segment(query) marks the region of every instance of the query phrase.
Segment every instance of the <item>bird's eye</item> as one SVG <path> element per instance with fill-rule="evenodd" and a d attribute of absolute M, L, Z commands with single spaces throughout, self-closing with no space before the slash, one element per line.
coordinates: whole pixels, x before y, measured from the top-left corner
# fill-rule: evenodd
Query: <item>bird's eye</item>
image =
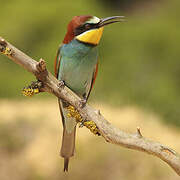
<path fill-rule="evenodd" d="M 91 24 L 88 23 L 84 24 L 80 26 L 75 29 L 75 34 L 76 36 L 84 32 L 93 28 L 95 26 L 92 24 Z"/>
<path fill-rule="evenodd" d="M 84 25 L 85 29 L 90 29 L 91 27 L 91 25 L 90 24 L 86 24 Z"/>

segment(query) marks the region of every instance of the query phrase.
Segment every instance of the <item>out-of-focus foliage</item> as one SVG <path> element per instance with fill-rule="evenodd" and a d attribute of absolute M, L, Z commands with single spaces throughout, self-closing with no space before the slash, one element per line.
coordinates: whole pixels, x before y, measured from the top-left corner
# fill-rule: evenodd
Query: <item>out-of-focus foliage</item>
<path fill-rule="evenodd" d="M 75 156 L 70 161 L 68 174 L 63 172 L 63 159 L 59 155 L 62 132 L 62 127 L 60 121 L 59 111 L 56 100 L 27 100 L 24 101 L 14 100 L 9 101 L 5 100 L 0 100 L 0 112 L 1 116 L 0 127 L 0 180 L 57 180 L 80 180 L 84 179 L 89 180 L 97 180 L 101 179 L 106 180 L 158 180 L 179 180 L 179 176 L 164 162 L 159 159 L 141 152 L 130 150 L 114 145 L 106 143 L 102 137 L 93 135 L 87 128 L 77 128 L 76 147 Z M 134 107 L 125 107 L 121 108 L 113 107 L 104 104 L 98 105 L 93 104 L 94 108 L 98 106 L 108 120 L 117 126 L 129 132 L 135 132 L 135 127 L 141 125 L 144 135 L 151 136 L 152 139 L 162 142 L 178 151 L 180 150 L 180 132 L 175 128 L 169 127 L 157 120 L 157 117 L 149 113 L 145 113 Z"/>
<path fill-rule="evenodd" d="M 100 62 L 99 73 L 94 90 L 91 98 L 95 101 L 102 101 L 113 105 L 136 104 L 148 110 L 157 112 L 162 115 L 164 120 L 180 126 L 180 113 L 179 109 L 180 105 L 180 82 L 179 78 L 180 72 L 180 67 L 179 63 L 180 55 L 179 47 L 180 41 L 180 13 L 179 8 L 180 4 L 179 0 L 165 1 L 158 1 L 158 4 L 154 5 L 152 9 L 147 7 L 143 4 L 139 11 L 137 6 L 135 13 L 128 12 L 124 13 L 112 10 L 101 2 L 84 0 L 72 1 L 36 1 L 11 0 L 7 1 L 0 1 L 1 9 L 1 21 L 0 36 L 2 36 L 29 55 L 37 60 L 42 57 L 47 61 L 48 68 L 53 72 L 53 63 L 57 48 L 64 36 L 67 24 L 74 15 L 87 14 L 92 14 L 100 17 L 104 17 L 114 15 L 126 15 L 129 20 L 125 23 L 114 24 L 106 27 L 103 38 L 100 45 Z M 21 98 L 20 90 L 30 81 L 35 79 L 32 75 L 21 68 L 4 57 L 0 55 L 0 97 L 7 98 Z"/>
<path fill-rule="evenodd" d="M 149 8 L 150 6 L 150 8 L 158 3 L 161 3 L 165 1 L 163 0 L 150 0 L 146 1 L 142 0 L 132 0 L 134 1 L 130 0 L 99 0 L 104 4 L 106 5 L 104 6 L 109 6 L 115 10 L 128 11 L 128 12 L 133 11 L 137 9 L 138 11 L 145 8 Z"/>

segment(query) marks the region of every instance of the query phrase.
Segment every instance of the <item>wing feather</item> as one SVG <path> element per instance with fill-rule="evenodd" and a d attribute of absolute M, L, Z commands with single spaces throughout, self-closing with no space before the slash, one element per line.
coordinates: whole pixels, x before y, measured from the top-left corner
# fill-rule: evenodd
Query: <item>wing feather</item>
<path fill-rule="evenodd" d="M 55 59 L 54 64 L 54 69 L 55 77 L 58 78 L 59 69 L 60 65 L 61 56 L 60 52 L 62 45 L 63 44 L 61 44 L 58 49 Z"/>
<path fill-rule="evenodd" d="M 97 75 L 98 71 L 98 63 L 99 65 L 98 61 L 95 67 L 95 70 L 93 74 L 93 76 L 91 88 L 92 89 L 94 85 Z"/>
<path fill-rule="evenodd" d="M 91 84 L 91 86 L 86 98 L 86 101 L 88 99 L 90 94 L 95 82 L 97 76 L 98 70 L 98 63 L 99 65 L 98 61 L 96 65 L 95 64 L 95 69 L 94 70 L 92 79 Z"/>

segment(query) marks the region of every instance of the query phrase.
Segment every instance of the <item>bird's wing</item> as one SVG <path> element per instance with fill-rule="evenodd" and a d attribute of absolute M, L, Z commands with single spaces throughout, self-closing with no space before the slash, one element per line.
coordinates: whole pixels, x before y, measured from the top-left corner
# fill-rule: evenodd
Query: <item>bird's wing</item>
<path fill-rule="evenodd" d="M 62 45 L 63 44 L 61 44 L 58 49 L 54 63 L 54 67 L 55 77 L 58 78 L 59 69 L 60 65 L 61 56 L 60 52 Z"/>
<path fill-rule="evenodd" d="M 97 76 L 98 70 L 98 61 L 95 67 L 95 69 L 93 75 L 92 83 L 90 91 L 91 91 L 91 90 L 93 87 Z"/>
<path fill-rule="evenodd" d="M 59 106 L 62 119 L 63 129 L 62 145 L 61 148 L 61 155 L 64 159 L 64 171 L 68 171 L 68 168 L 69 158 L 73 156 L 74 154 L 75 144 L 75 140 L 76 124 L 76 120 L 73 118 L 68 117 L 67 114 L 68 113 L 65 107 L 66 105 L 67 107 L 67 103 L 62 101 L 59 98 Z M 63 44 L 61 44 L 57 52 L 56 59 L 55 57 L 54 69 L 56 78 L 58 78 L 60 65 L 61 57 L 61 48 Z M 72 125 L 72 129 L 71 127 Z"/>
<path fill-rule="evenodd" d="M 92 79 L 90 89 L 87 95 L 86 99 L 88 99 L 90 94 L 95 82 L 97 76 L 98 70 L 98 61 L 97 64 L 95 66 Z"/>

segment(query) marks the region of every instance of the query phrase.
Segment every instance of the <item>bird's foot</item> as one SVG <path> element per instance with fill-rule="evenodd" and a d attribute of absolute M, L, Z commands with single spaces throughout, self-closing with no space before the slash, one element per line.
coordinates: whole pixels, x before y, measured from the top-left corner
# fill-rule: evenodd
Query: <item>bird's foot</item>
<path fill-rule="evenodd" d="M 38 81 L 35 81 L 31 83 L 32 84 L 23 88 L 22 93 L 24 96 L 31 97 L 34 95 L 39 93 L 40 91 L 40 87 L 42 87 L 42 82 Z"/>
<path fill-rule="evenodd" d="M 65 82 L 62 80 L 58 82 L 60 83 L 58 84 L 59 88 L 64 88 L 65 86 Z"/>
<path fill-rule="evenodd" d="M 79 123 L 79 128 L 85 127 L 84 126 L 84 121 L 80 122 Z"/>
<path fill-rule="evenodd" d="M 87 102 L 87 100 L 85 99 L 81 99 L 79 102 L 79 106 L 80 108 L 84 108 Z"/>

